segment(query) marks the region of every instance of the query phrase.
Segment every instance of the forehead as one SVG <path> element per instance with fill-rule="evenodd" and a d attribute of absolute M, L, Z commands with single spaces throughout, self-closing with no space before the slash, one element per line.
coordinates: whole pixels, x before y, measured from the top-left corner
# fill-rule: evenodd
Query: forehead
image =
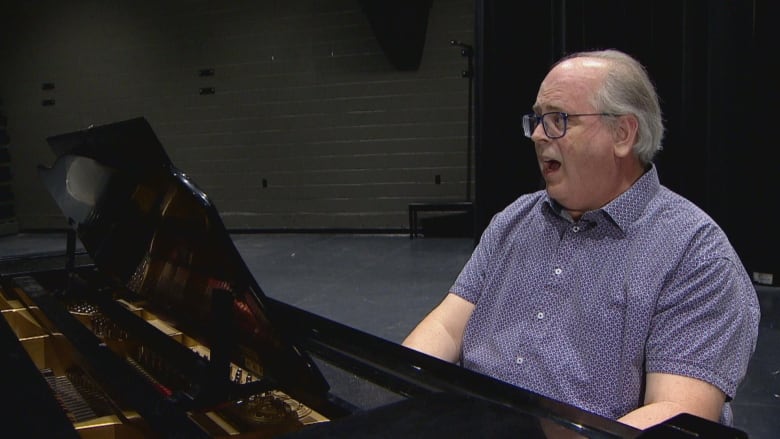
<path fill-rule="evenodd" d="M 544 111 L 554 111 L 583 112 L 595 110 L 592 101 L 595 91 L 599 89 L 608 70 L 608 64 L 603 60 L 591 58 L 573 58 L 556 65 L 547 75 L 540 86 L 534 108 L 537 112 Z"/>

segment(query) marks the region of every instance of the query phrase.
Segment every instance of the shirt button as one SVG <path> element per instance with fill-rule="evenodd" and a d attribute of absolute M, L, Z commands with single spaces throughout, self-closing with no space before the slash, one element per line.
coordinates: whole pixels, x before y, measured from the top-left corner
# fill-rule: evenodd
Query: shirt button
<path fill-rule="evenodd" d="M 538 320 L 539 319 L 544 319 L 545 315 L 544 312 L 538 312 L 536 316 Z"/>
<path fill-rule="evenodd" d="M 562 273 L 562 269 L 560 268 L 555 268 L 554 272 L 556 275 L 560 275 Z"/>
<path fill-rule="evenodd" d="M 522 364 L 524 361 L 523 357 L 519 356 L 518 356 L 515 361 L 518 365 Z"/>
<path fill-rule="evenodd" d="M 580 231 L 580 227 L 578 226 L 573 226 L 572 229 L 573 232 L 576 233 Z"/>

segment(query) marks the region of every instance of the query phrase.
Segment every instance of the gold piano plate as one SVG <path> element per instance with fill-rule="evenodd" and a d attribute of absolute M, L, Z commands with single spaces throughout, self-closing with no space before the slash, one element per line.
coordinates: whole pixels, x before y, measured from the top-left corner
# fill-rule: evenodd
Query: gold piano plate
<path fill-rule="evenodd" d="M 78 356 L 70 342 L 60 333 L 46 329 L 50 324 L 41 322 L 35 316 L 40 314 L 36 308 L 33 313 L 23 302 L 29 303 L 23 292 L 18 292 L 23 300 L 16 300 L 20 307 L 3 310 L 2 315 L 8 322 L 32 361 L 49 382 L 55 395 L 68 415 L 80 437 L 86 439 L 141 439 L 149 437 L 151 431 L 145 420 L 135 411 L 123 406 L 120 395 L 111 395 L 109 390 L 102 388 L 79 363 Z M 213 437 L 224 437 L 251 433 L 257 437 L 274 437 L 280 434 L 299 430 L 306 425 L 329 421 L 326 417 L 278 390 L 272 390 L 233 401 L 223 402 L 218 409 L 191 412 L 189 416 Z M 118 356 L 123 358 L 151 381 L 167 388 L 166 378 L 158 376 L 172 373 L 159 363 L 161 357 L 145 349 L 140 341 L 134 340 L 117 325 L 101 314 L 98 308 L 83 302 L 62 304 L 75 319 L 99 338 Z M 143 319 L 147 324 L 206 359 L 210 357 L 210 349 L 146 308 L 122 299 L 117 299 L 122 306 Z M 234 364 L 230 364 L 230 375 L 236 384 L 245 384 L 257 379 L 252 373 Z M 88 414 L 73 414 L 80 411 Z M 5 290 L 0 287 L 0 295 Z"/>

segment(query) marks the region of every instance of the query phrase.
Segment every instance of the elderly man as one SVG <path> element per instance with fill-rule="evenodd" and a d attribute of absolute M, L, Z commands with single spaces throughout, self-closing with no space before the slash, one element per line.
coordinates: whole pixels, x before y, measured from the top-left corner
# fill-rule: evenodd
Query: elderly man
<path fill-rule="evenodd" d="M 745 373 L 757 339 L 759 311 L 755 290 L 742 264 L 721 228 L 694 204 L 660 184 L 652 159 L 660 149 L 664 126 L 656 92 L 642 64 L 620 51 L 574 53 L 555 64 L 540 86 L 532 114 L 523 117 L 524 134 L 533 140 L 539 166 L 547 189 L 522 196 L 493 218 L 475 251 L 447 295 L 403 341 L 406 346 L 607 417 L 643 429 L 683 412 L 729 424 L 732 420 L 729 403 Z"/>

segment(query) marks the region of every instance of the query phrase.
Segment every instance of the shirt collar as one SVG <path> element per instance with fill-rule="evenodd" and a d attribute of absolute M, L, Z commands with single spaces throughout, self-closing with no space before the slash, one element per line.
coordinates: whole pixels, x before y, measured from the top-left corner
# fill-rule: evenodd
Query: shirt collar
<path fill-rule="evenodd" d="M 594 212 L 600 212 L 604 215 L 612 220 L 621 230 L 625 232 L 629 225 L 639 218 L 647 205 L 660 188 L 660 183 L 655 165 L 652 163 L 650 168 L 627 190 L 603 207 Z M 573 222 L 571 218 L 561 205 L 551 198 L 545 193 L 544 200 L 556 214 L 570 222 Z M 591 212 L 586 212 L 582 218 L 592 217 Z"/>

